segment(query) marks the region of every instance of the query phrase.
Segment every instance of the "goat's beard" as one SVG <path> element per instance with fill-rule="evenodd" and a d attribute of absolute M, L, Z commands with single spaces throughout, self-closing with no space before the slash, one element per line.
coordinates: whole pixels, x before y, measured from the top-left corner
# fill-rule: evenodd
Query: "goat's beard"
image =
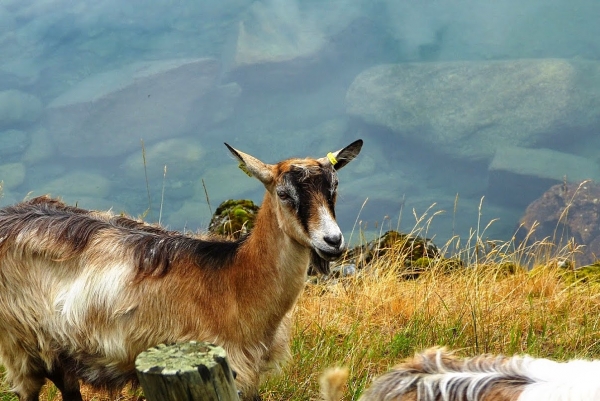
<path fill-rule="evenodd" d="M 328 275 L 330 272 L 330 261 L 326 260 L 319 256 L 317 252 L 313 249 L 312 251 L 311 249 L 311 258 L 310 263 L 313 269 L 320 273 L 324 275 Z"/>

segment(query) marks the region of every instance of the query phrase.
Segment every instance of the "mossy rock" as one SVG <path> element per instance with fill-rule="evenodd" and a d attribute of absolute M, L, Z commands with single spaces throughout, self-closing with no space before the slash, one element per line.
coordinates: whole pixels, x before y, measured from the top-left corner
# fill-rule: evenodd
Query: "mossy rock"
<path fill-rule="evenodd" d="M 577 268 L 573 268 L 572 264 L 567 264 L 559 269 L 559 274 L 562 279 L 569 283 L 577 283 L 600 284 L 600 260 L 594 261 L 594 263 Z"/>
<path fill-rule="evenodd" d="M 426 270 L 432 266 L 435 262 L 436 261 L 432 259 L 427 257 L 422 257 L 414 261 L 412 261 L 410 265 L 416 268 L 419 268 L 423 270 Z"/>
<path fill-rule="evenodd" d="M 437 261 L 435 259 L 427 257 L 422 257 L 415 260 L 405 259 L 404 264 L 399 273 L 401 278 L 409 280 L 416 279 L 422 274 L 433 267 Z"/>
<path fill-rule="evenodd" d="M 347 260 L 353 260 L 360 268 L 386 255 L 390 256 L 393 255 L 405 260 L 411 261 L 415 261 L 421 258 L 436 258 L 440 256 L 440 252 L 437 247 L 430 239 L 401 233 L 394 230 L 390 230 L 377 239 L 369 242 L 366 245 L 358 246 L 348 251 L 344 259 Z"/>
<path fill-rule="evenodd" d="M 449 273 L 464 268 L 464 264 L 459 258 L 445 258 L 441 256 L 431 257 L 424 256 L 415 260 L 405 259 L 404 262 L 404 268 L 400 273 L 400 277 L 407 279 L 417 279 L 421 274 L 434 269 L 442 273 Z"/>
<path fill-rule="evenodd" d="M 213 215 L 208 229 L 210 233 L 230 237 L 237 238 L 250 232 L 254 226 L 256 215 L 260 207 L 256 205 L 250 200 L 227 200 L 220 204 Z"/>
<path fill-rule="evenodd" d="M 429 269 L 436 268 L 444 272 L 451 272 L 459 269 L 464 267 L 464 263 L 460 259 L 456 258 L 449 258 L 439 257 L 435 258 L 423 257 L 413 261 L 407 261 L 409 265 L 415 268 L 419 268 L 424 271 Z"/>
<path fill-rule="evenodd" d="M 513 275 L 520 271 L 523 271 L 523 268 L 517 264 L 513 262 L 501 262 L 498 266 L 498 272 L 501 274 L 506 276 Z"/>

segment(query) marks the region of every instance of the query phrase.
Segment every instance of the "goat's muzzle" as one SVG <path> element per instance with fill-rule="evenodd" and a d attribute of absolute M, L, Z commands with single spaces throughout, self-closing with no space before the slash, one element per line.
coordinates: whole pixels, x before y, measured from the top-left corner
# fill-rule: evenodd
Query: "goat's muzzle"
<path fill-rule="evenodd" d="M 311 263 L 314 268 L 320 273 L 326 275 L 330 273 L 330 262 L 335 260 L 341 257 L 345 253 L 346 248 L 343 244 L 334 250 L 329 249 L 325 250 L 314 248 L 311 253 Z"/>

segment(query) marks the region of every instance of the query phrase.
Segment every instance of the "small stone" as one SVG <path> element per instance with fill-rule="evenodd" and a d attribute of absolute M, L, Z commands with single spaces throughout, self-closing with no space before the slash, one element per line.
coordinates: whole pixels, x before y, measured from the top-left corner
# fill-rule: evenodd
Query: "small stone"
<path fill-rule="evenodd" d="M 48 135 L 47 130 L 42 128 L 32 132 L 30 143 L 23 155 L 22 161 L 29 164 L 36 163 L 50 158 L 54 153 L 53 145 Z"/>
<path fill-rule="evenodd" d="M 200 173 L 205 162 L 206 151 L 199 140 L 188 138 L 175 138 L 160 141 L 151 145 L 145 145 L 143 152 L 140 144 L 140 149 L 130 154 L 125 160 L 122 167 L 126 176 L 131 179 L 136 180 L 144 180 L 147 174 L 149 183 L 161 183 L 164 176 L 166 180 L 171 182 L 179 180 L 185 180 L 191 188 L 192 185 L 191 180 L 196 178 Z M 165 175 L 165 165 L 167 170 Z"/>
<path fill-rule="evenodd" d="M 101 198 L 106 197 L 109 193 L 111 184 L 109 180 L 103 176 L 96 173 L 83 171 L 77 171 L 65 175 L 59 178 L 53 180 L 40 187 L 35 189 L 35 192 L 40 195 L 48 193 L 62 198 L 69 202 L 76 201 L 78 196 L 87 196 Z"/>
<path fill-rule="evenodd" d="M 26 172 L 25 166 L 21 163 L 10 163 L 8 164 L 0 165 L 0 179 L 3 183 L 3 187 L 7 189 L 13 189 L 17 187 L 23 183 L 25 178 Z"/>
<path fill-rule="evenodd" d="M 21 125 L 30 124 L 36 121 L 41 115 L 43 108 L 41 101 L 35 96 L 18 90 L 8 90 L 6 91 L 0 91 L 0 128 Z"/>
<path fill-rule="evenodd" d="M 14 129 L 10 129 L 5 131 L 0 132 L 0 156 L 6 156 L 17 155 L 22 153 L 26 150 L 30 143 L 30 139 L 27 133 L 23 131 Z"/>

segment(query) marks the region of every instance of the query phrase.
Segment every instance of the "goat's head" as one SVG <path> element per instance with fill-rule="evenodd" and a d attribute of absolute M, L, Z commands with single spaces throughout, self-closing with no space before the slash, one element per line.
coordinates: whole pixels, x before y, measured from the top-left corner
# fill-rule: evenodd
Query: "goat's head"
<path fill-rule="evenodd" d="M 337 171 L 355 158 L 360 152 L 363 141 L 357 140 L 339 151 L 330 153 L 325 157 L 317 159 L 308 158 L 304 159 L 291 158 L 273 165 L 264 163 L 256 158 L 226 145 L 232 153 L 240 162 L 240 168 L 252 176 L 256 177 L 264 184 L 281 228 L 288 236 L 312 250 L 311 262 L 316 269 L 325 274 L 329 272 L 329 262 L 339 257 L 345 249 L 345 242 L 341 231 L 335 219 L 335 207 L 338 180 Z"/>

